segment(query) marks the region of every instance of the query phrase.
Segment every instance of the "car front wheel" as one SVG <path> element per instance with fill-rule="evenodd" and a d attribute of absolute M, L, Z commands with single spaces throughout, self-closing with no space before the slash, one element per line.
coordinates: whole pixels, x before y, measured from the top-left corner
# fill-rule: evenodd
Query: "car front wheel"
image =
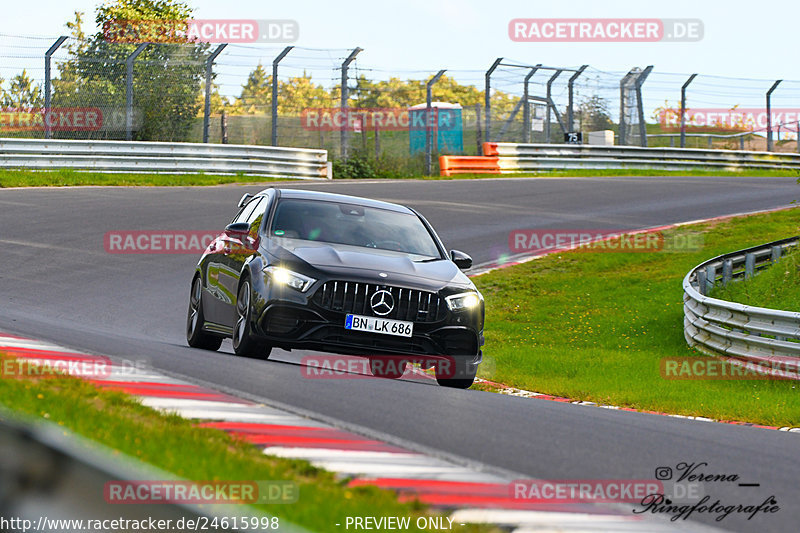
<path fill-rule="evenodd" d="M 251 298 L 252 294 L 250 280 L 246 278 L 241 284 L 238 293 L 236 307 L 236 321 L 233 332 L 232 341 L 235 354 L 239 356 L 252 357 L 267 359 L 271 351 L 271 347 L 259 341 L 252 336 L 251 325 Z"/>

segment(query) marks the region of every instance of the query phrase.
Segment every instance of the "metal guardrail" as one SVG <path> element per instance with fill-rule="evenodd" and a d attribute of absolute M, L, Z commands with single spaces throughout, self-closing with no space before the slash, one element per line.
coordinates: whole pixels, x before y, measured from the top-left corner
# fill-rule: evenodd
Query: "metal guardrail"
<path fill-rule="evenodd" d="M 105 484 L 111 481 L 133 481 L 147 479 L 175 479 L 171 475 L 118 454 L 96 443 L 91 443 L 50 423 L 23 423 L 4 409 L 0 409 L 0 515 L 8 521 L 13 518 L 19 521 L 7 530 L 25 531 L 22 520 L 30 524 L 27 530 L 54 531 L 82 530 L 70 520 L 138 520 L 150 518 L 154 520 L 171 520 L 173 524 L 181 520 L 220 516 L 219 511 L 190 504 L 174 504 L 114 505 L 106 503 L 104 496 Z"/>
<path fill-rule="evenodd" d="M 51 170 L 68 168 L 83 171 L 134 172 L 207 173 L 235 174 L 240 173 L 282 178 L 311 179 L 332 179 L 332 173 L 326 150 L 260 146 L 216 144 L 116 141 L 32 139 L 0 138 L 0 168 L 11 169 Z"/>
<path fill-rule="evenodd" d="M 684 334 L 689 345 L 709 354 L 726 356 L 756 364 L 771 364 L 792 362 L 795 369 L 800 357 L 800 313 L 752 306 L 722 300 L 706 296 L 716 284 L 726 284 L 737 278 L 754 276 L 758 271 L 778 261 L 784 250 L 798 245 L 800 237 L 793 237 L 715 257 L 699 265 L 687 274 L 683 280 L 684 298 Z"/>
<path fill-rule="evenodd" d="M 532 144 L 502 143 L 489 142 L 483 145 L 483 156 L 496 156 L 499 172 L 504 173 L 543 170 L 598 169 L 647 169 L 670 170 L 715 169 L 724 170 L 761 169 L 800 170 L 800 154 L 766 152 L 656 147 L 652 148 L 621 146 Z"/>

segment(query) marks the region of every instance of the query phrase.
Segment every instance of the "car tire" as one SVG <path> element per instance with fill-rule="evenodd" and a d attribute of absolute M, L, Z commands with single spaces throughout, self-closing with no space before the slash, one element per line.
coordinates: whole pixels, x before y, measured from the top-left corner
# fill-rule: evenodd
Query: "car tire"
<path fill-rule="evenodd" d="M 477 365 L 470 363 L 475 360 L 475 356 L 451 356 L 451 359 L 454 364 L 454 369 L 447 365 L 436 365 L 435 372 L 437 382 L 440 386 L 452 388 L 467 389 L 473 385 L 477 371 Z"/>
<path fill-rule="evenodd" d="M 187 342 L 190 347 L 215 351 L 219 349 L 223 340 L 221 337 L 203 332 L 203 327 L 205 323 L 202 302 L 202 279 L 198 274 L 193 281 L 190 296 L 189 307 L 187 315 L 186 336 Z"/>
<path fill-rule="evenodd" d="M 235 307 L 236 311 L 236 322 L 233 329 L 232 338 L 234 353 L 238 356 L 267 359 L 272 351 L 270 346 L 256 339 L 252 335 L 252 308 L 251 304 L 252 296 L 251 284 L 249 279 L 245 278 L 241 283 L 239 288 Z"/>
<path fill-rule="evenodd" d="M 398 379 L 404 375 L 408 363 L 405 359 L 386 356 L 388 357 L 374 357 L 370 358 L 370 371 L 374 377 L 389 379 Z"/>

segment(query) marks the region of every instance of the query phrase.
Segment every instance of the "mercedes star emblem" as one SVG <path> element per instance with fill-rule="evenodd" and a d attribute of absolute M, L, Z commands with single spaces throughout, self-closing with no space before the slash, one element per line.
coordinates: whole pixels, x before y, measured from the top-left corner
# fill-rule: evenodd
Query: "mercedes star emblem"
<path fill-rule="evenodd" d="M 387 290 L 378 290 L 371 296 L 370 303 L 372 309 L 375 314 L 379 316 L 384 316 L 389 314 L 394 308 L 394 300 L 392 294 Z"/>

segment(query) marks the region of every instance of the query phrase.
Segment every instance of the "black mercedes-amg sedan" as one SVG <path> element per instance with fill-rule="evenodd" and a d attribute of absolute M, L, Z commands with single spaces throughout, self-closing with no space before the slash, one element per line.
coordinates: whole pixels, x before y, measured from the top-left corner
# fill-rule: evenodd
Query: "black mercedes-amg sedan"
<path fill-rule="evenodd" d="M 255 195 L 245 194 L 239 203 L 239 211 L 228 226 L 205 250 L 192 279 L 187 324 L 187 342 L 192 347 L 217 350 L 224 338 L 231 337 L 235 354 L 267 358 L 272 348 L 312 350 L 368 357 L 373 375 L 390 378 L 401 377 L 408 361 L 433 370 L 440 385 L 463 388 L 471 386 L 482 357 L 484 310 L 483 297 L 462 271 L 472 266 L 471 257 L 455 249 L 448 252 L 430 224 L 415 210 L 396 204 L 343 195 L 291 189 L 269 188 Z"/>

